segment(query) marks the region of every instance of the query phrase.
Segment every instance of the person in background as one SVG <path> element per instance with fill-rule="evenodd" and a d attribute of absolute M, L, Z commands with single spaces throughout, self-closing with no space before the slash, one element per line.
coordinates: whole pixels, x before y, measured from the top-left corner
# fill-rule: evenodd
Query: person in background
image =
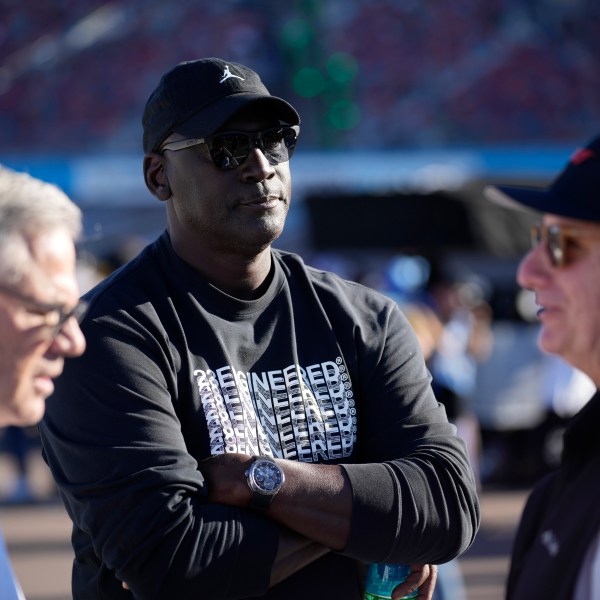
<path fill-rule="evenodd" d="M 514 543 L 506 594 L 508 600 L 539 598 L 585 600 L 600 599 L 600 511 L 597 506 L 600 495 L 600 394 L 597 389 L 600 384 L 600 137 L 596 137 L 585 147 L 575 152 L 565 167 L 548 188 L 543 190 L 505 186 L 490 186 L 484 191 L 489 199 L 513 206 L 525 207 L 542 213 L 540 224 L 532 228 L 533 247 L 520 263 L 517 278 L 521 287 L 534 291 L 540 325 L 539 346 L 545 352 L 557 355 L 590 377 L 596 387 L 594 395 L 568 423 L 564 436 L 562 458 L 559 468 L 541 480 L 535 487 L 526 504 Z"/>
<path fill-rule="evenodd" d="M 428 301 L 440 324 L 436 345 L 427 360 L 433 379 L 433 388 L 437 398 L 445 405 L 450 421 L 456 425 L 460 436 L 465 440 L 478 485 L 481 486 L 480 460 L 482 453 L 482 439 L 479 421 L 473 408 L 479 367 L 489 359 L 494 343 L 492 326 L 493 316 L 492 309 L 485 296 L 484 284 L 473 275 L 452 274 L 450 269 L 434 262 L 428 285 Z"/>
<path fill-rule="evenodd" d="M 479 504 L 465 446 L 435 398 L 417 340 L 395 302 L 370 289 L 305 265 L 300 256 L 271 248 L 282 231 L 291 200 L 290 161 L 300 132 L 298 112 L 286 101 L 271 95 L 253 69 L 214 57 L 181 63 L 165 74 L 147 102 L 143 117 L 144 178 L 149 191 L 166 207 L 166 232 L 85 296 L 91 306 L 82 326 L 89 343 L 85 355 L 67 366 L 40 429 L 45 455 L 74 526 L 74 598 L 175 598 L 362 599 L 366 562 L 410 563 L 414 573 L 394 592 L 397 599 L 419 584 L 420 598 L 430 598 L 438 564 L 453 559 L 471 545 L 479 525 Z"/>
<path fill-rule="evenodd" d="M 56 186 L 0 165 L 0 427 L 33 425 L 43 417 L 46 399 L 54 390 L 53 379 L 62 374 L 65 358 L 79 356 L 85 351 L 85 341 L 77 321 L 83 315 L 84 305 L 79 299 L 79 291 L 76 275 L 76 241 L 82 229 L 81 213 L 78 207 Z M 0 536 L 0 599 L 7 600 L 22 598 L 22 592 L 9 564 L 4 543 Z"/>

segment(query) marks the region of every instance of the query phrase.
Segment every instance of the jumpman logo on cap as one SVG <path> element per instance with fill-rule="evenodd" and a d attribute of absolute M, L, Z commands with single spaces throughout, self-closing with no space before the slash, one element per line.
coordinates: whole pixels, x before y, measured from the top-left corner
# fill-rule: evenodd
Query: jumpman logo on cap
<path fill-rule="evenodd" d="M 245 79 L 242 77 L 234 74 L 230 72 L 229 67 L 227 64 L 224 69 L 223 74 L 220 80 L 220 84 L 226 81 L 227 79 L 232 78 L 237 78 L 243 81 Z"/>

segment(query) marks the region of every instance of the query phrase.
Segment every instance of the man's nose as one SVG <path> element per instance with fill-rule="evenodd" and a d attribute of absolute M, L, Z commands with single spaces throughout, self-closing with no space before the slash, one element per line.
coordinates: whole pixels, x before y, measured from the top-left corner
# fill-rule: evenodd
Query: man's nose
<path fill-rule="evenodd" d="M 242 178 L 254 181 L 260 181 L 272 177 L 275 173 L 274 165 L 270 164 L 264 153 L 256 143 L 251 149 L 247 158 L 241 166 L 242 173 Z"/>
<path fill-rule="evenodd" d="M 540 284 L 547 279 L 549 271 L 550 261 L 543 243 L 541 243 L 529 251 L 520 261 L 517 272 L 517 281 L 520 286 L 527 289 L 534 289 L 535 286 Z"/>
<path fill-rule="evenodd" d="M 56 354 L 67 357 L 73 357 L 80 356 L 85 351 L 86 343 L 84 335 L 76 319 L 71 317 L 63 325 L 55 338 L 51 348 Z"/>

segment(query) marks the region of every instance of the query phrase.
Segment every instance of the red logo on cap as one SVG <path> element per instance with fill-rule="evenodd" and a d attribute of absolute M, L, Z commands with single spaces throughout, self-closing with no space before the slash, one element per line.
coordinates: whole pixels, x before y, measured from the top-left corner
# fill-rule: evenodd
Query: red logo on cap
<path fill-rule="evenodd" d="M 595 152 L 590 149 L 586 148 L 584 149 L 580 149 L 575 152 L 571 158 L 570 162 L 575 165 L 579 165 L 595 155 Z"/>

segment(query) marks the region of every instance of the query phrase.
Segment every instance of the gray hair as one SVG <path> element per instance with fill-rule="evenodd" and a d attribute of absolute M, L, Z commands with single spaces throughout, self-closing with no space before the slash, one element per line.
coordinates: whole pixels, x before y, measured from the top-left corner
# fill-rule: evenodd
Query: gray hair
<path fill-rule="evenodd" d="M 57 229 L 66 229 L 75 241 L 80 237 L 82 229 L 82 213 L 78 206 L 61 190 L 56 186 L 36 178 L 26 173 L 17 172 L 0 165 L 0 279 L 6 283 L 17 283 L 29 269 L 31 263 L 30 240 L 39 234 Z"/>

